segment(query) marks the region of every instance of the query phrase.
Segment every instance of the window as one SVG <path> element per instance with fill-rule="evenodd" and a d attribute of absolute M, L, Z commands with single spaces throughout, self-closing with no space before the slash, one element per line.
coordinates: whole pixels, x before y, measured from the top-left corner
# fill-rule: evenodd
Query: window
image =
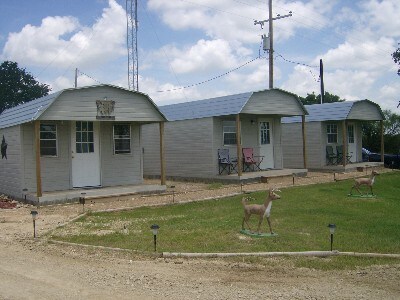
<path fill-rule="evenodd" d="M 55 124 L 40 124 L 40 155 L 43 156 L 57 156 L 57 128 Z"/>
<path fill-rule="evenodd" d="M 77 121 L 76 124 L 76 153 L 93 153 L 94 151 L 94 135 L 93 122 L 83 121 Z"/>
<path fill-rule="evenodd" d="M 338 133 L 338 131 L 337 124 L 327 124 L 327 140 L 328 144 L 337 143 Z"/>
<path fill-rule="evenodd" d="M 234 121 L 223 121 L 223 144 L 226 145 L 236 145 L 236 122 Z"/>
<path fill-rule="evenodd" d="M 114 150 L 114 154 L 130 154 L 131 152 L 131 129 L 129 124 L 115 124 L 113 127 L 113 132 Z"/>
<path fill-rule="evenodd" d="M 355 142 L 354 131 L 354 125 L 348 125 L 348 143 L 353 143 Z"/>
<path fill-rule="evenodd" d="M 263 122 L 265 121 L 261 122 L 260 123 L 260 143 L 261 145 L 270 144 L 270 123 L 268 122 Z"/>

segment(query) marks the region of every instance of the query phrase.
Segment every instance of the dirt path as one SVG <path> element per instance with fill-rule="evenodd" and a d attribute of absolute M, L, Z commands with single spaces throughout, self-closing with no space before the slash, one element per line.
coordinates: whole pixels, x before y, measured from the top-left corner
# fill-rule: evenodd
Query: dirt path
<path fill-rule="evenodd" d="M 0 209 L 0 299 L 400 299 L 400 264 L 393 266 L 378 266 L 351 271 L 333 271 L 326 272 L 292 267 L 289 261 L 278 258 L 268 258 L 265 265 L 245 263 L 239 259 L 233 260 L 214 259 L 210 260 L 195 260 L 151 258 L 145 258 L 124 252 L 116 252 L 71 246 L 49 244 L 40 239 L 34 241 L 32 221 L 30 214 L 31 206 L 26 205 L 13 209 Z M 37 222 L 38 236 L 60 224 L 78 215 L 83 208 L 77 204 L 39 207 L 39 218 Z M 144 197 L 138 196 L 114 199 L 88 201 L 87 209 L 97 210 L 172 202 L 171 195 L 165 196 Z M 194 184 L 174 183 L 176 187 L 175 201 L 186 201 L 235 192 L 235 187 L 225 191 L 208 191 L 204 185 Z M 251 189 L 257 189 L 257 185 L 253 185 Z"/>

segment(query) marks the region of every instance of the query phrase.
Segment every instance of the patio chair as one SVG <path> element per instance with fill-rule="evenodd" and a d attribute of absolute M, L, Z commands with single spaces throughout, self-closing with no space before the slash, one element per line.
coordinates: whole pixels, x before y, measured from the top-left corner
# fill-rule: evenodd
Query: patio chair
<path fill-rule="evenodd" d="M 229 149 L 218 149 L 218 159 L 219 171 L 219 175 L 220 175 L 225 171 L 229 174 L 231 174 L 231 172 L 236 170 L 237 166 L 237 159 L 232 159 L 230 158 Z"/>
<path fill-rule="evenodd" d="M 255 171 L 253 170 L 261 171 L 261 167 L 260 166 L 263 160 L 264 156 L 254 156 L 253 149 L 254 148 L 242 148 L 243 158 L 243 169 L 244 173 L 246 170 L 252 171 L 250 170 Z"/>
<path fill-rule="evenodd" d="M 334 153 L 333 148 L 332 146 L 326 146 L 326 153 L 327 165 L 336 165 L 338 161 L 338 156 Z"/>
<path fill-rule="evenodd" d="M 336 145 L 337 157 L 337 162 L 338 164 L 342 164 L 343 162 L 343 145 L 338 145 L 337 147 Z M 352 156 L 350 155 L 346 155 L 346 163 L 351 163 L 350 159 L 351 159 Z"/>

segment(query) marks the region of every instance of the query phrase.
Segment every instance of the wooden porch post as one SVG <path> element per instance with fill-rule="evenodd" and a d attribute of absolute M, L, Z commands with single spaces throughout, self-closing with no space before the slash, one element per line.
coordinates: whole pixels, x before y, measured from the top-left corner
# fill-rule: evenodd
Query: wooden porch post
<path fill-rule="evenodd" d="M 237 155 L 238 165 L 237 163 L 238 171 L 238 176 L 241 176 L 242 174 L 242 152 L 241 141 L 241 137 L 240 133 L 241 131 L 240 120 L 240 116 L 238 113 L 236 116 L 236 133 L 237 151 Z"/>
<path fill-rule="evenodd" d="M 381 162 L 384 162 L 384 125 L 383 120 L 380 120 L 381 137 Z"/>
<path fill-rule="evenodd" d="M 34 123 L 34 139 L 35 137 L 34 143 L 35 147 L 36 167 L 36 181 L 37 197 L 41 197 L 42 195 L 42 190 L 41 171 L 40 150 L 40 121 L 36 120 Z"/>
<path fill-rule="evenodd" d="M 160 142 L 160 170 L 161 174 L 160 176 L 161 181 L 161 185 L 165 185 L 166 183 L 165 163 L 164 146 L 164 122 L 160 122 L 159 124 Z"/>
<path fill-rule="evenodd" d="M 302 115 L 302 133 L 303 151 L 303 165 L 304 169 L 307 169 L 307 161 L 306 144 L 306 140 L 305 123 L 305 115 Z"/>
<path fill-rule="evenodd" d="M 343 152 L 343 156 L 342 161 L 343 159 L 343 164 L 344 168 L 346 166 L 347 154 L 347 133 L 346 120 L 344 120 L 342 124 L 342 136 Z"/>

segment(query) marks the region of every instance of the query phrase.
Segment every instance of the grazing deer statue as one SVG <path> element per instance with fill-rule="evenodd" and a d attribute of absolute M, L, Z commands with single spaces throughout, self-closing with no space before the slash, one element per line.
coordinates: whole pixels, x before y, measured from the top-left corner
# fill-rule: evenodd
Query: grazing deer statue
<path fill-rule="evenodd" d="M 247 204 L 248 197 L 244 197 L 242 200 L 244 211 L 244 215 L 242 223 L 242 230 L 244 230 L 244 223 L 246 223 L 250 231 L 252 231 L 248 223 L 250 216 L 254 214 L 259 216 L 259 221 L 258 226 L 257 233 L 260 234 L 260 227 L 264 217 L 266 217 L 269 227 L 271 235 L 273 231 L 271 226 L 270 219 L 269 220 L 272 205 L 272 201 L 275 200 L 280 199 L 280 196 L 274 192 L 280 192 L 280 190 L 270 188 L 269 193 L 263 205 L 257 204 Z"/>
<path fill-rule="evenodd" d="M 373 192 L 372 187 L 374 183 L 376 175 L 378 175 L 380 174 L 376 171 L 372 171 L 370 177 L 366 178 L 359 178 L 355 179 L 355 182 L 350 191 L 350 195 L 351 195 L 354 188 L 362 195 L 362 194 L 359 188 L 361 187 L 359 186 L 365 185 L 369 187 L 372 195 L 373 195 Z"/>

